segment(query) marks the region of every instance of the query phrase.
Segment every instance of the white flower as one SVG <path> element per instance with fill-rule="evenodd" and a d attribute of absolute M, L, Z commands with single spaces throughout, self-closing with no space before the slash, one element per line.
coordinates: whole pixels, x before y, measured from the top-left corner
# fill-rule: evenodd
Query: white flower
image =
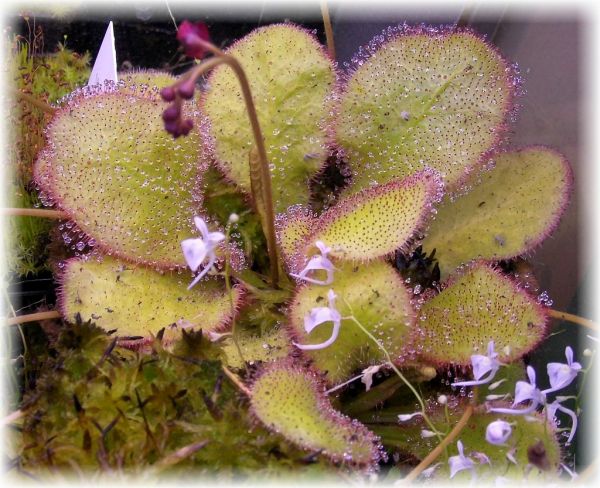
<path fill-rule="evenodd" d="M 400 422 L 404 422 L 409 420 L 416 416 L 423 415 L 422 412 L 414 412 L 416 413 L 408 414 L 400 414 L 399 413 L 398 418 Z"/>
<path fill-rule="evenodd" d="M 567 360 L 567 364 L 561 363 L 547 363 L 547 370 L 551 387 L 543 391 L 544 394 L 557 391 L 569 385 L 575 378 L 582 368 L 581 364 L 573 361 L 573 350 L 568 345 L 565 350 L 565 355 Z"/>
<path fill-rule="evenodd" d="M 501 420 L 497 420 L 492 422 L 487 426 L 486 431 L 486 439 L 488 443 L 495 445 L 504 445 L 510 436 L 512 432 L 512 427 L 508 422 Z"/>
<path fill-rule="evenodd" d="M 365 386 L 367 391 L 369 391 L 372 385 L 373 375 L 379 371 L 383 365 L 375 365 L 368 367 L 362 371 L 362 376 L 361 381 Z"/>
<path fill-rule="evenodd" d="M 202 263 L 208 258 L 208 262 L 205 266 L 188 287 L 189 290 L 204 277 L 213 266 L 216 260 L 215 250 L 219 243 L 225 239 L 225 235 L 220 232 L 209 232 L 206 224 L 202 218 L 196 216 L 193 221 L 203 237 L 199 238 L 193 238 L 182 240 L 181 245 L 185 260 L 192 271 L 196 272 Z"/>
<path fill-rule="evenodd" d="M 307 350 L 316 350 L 325 348 L 331 345 L 337 339 L 341 325 L 341 316 L 335 307 L 335 300 L 337 297 L 331 288 L 328 293 L 328 307 L 316 307 L 310 310 L 304 319 L 304 328 L 307 333 L 310 333 L 316 327 L 321 324 L 329 321 L 333 322 L 333 329 L 331 337 L 326 341 L 322 343 L 313 345 L 304 345 L 293 342 L 293 344 L 300 349 Z"/>
<path fill-rule="evenodd" d="M 474 381 L 457 382 L 452 384 L 452 386 L 475 386 L 488 383 L 492 380 L 502 364 L 497 359 L 498 354 L 494 350 L 494 341 L 489 341 L 487 355 L 471 355 L 471 362 L 473 370 Z"/>
<path fill-rule="evenodd" d="M 463 445 L 460 439 L 457 443 L 457 446 L 459 454 L 457 456 L 453 456 L 448 459 L 450 470 L 450 478 L 452 478 L 459 472 L 466 469 L 470 470 L 473 474 L 475 465 L 474 461 L 464 455 Z"/>
<path fill-rule="evenodd" d="M 493 408 L 489 411 L 498 413 L 527 415 L 535 411 L 540 404 L 544 405 L 546 401 L 544 393 L 539 390 L 536 386 L 536 378 L 535 371 L 531 366 L 527 366 L 527 374 L 529 379 L 529 383 L 524 381 L 518 381 L 516 384 L 513 407 L 525 401 L 532 401 L 529 407 L 522 409 Z"/>
<path fill-rule="evenodd" d="M 290 276 L 311 283 L 321 285 L 330 285 L 333 281 L 334 266 L 328 257 L 328 253 L 332 250 L 321 241 L 316 241 L 315 245 L 319 248 L 321 255 L 316 255 L 312 257 L 301 272 L 297 274 L 291 273 Z M 317 280 L 307 276 L 310 271 L 324 270 L 326 273 L 326 280 Z"/>

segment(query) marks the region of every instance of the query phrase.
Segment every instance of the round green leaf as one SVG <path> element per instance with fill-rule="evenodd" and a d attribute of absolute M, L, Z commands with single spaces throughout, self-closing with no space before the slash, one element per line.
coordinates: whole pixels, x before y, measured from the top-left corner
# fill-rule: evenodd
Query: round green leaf
<path fill-rule="evenodd" d="M 553 231 L 568 203 L 572 182 L 572 173 L 568 162 L 558 152 L 542 147 L 530 147 L 519 151 L 502 153 L 493 157 L 494 167 L 481 175 L 480 180 L 471 191 L 455 199 L 444 198 L 423 242 L 423 247 L 428 253 L 434 249 L 442 273 L 449 273 L 458 266 L 475 258 L 494 261 L 512 258 L 533 249 Z"/>
<path fill-rule="evenodd" d="M 481 155 L 496 143 L 511 105 L 514 82 L 509 66 L 493 48 L 472 32 L 415 28 L 408 28 L 394 33 L 385 42 L 367 47 L 370 57 L 360 56 L 342 97 L 340 113 L 336 128 L 336 139 L 346 152 L 354 173 L 354 181 L 350 191 L 357 191 L 373 184 L 407 176 L 427 166 L 439 170 L 450 188 L 454 188 L 477 163 Z"/>
<path fill-rule="evenodd" d="M 541 305 L 515 284 L 512 280 L 484 264 L 477 264 L 469 269 L 461 276 L 457 276 L 448 282 L 444 290 L 429 300 L 425 301 L 420 309 L 419 336 L 422 357 L 434 362 L 459 365 L 469 365 L 471 354 L 486 354 L 488 343 L 494 341 L 499 360 L 509 362 L 521 357 L 535 347 L 544 336 L 546 330 L 547 314 Z"/>
<path fill-rule="evenodd" d="M 328 100 L 336 83 L 336 73 L 332 62 L 313 36 L 303 29 L 287 24 L 279 24 L 258 29 L 234 44 L 227 52 L 240 62 L 247 76 L 263 134 L 271 171 L 275 213 L 283 212 L 292 204 L 307 203 L 309 196 L 308 182 L 324 162 L 327 156 L 325 129 L 330 109 Z M 228 175 L 246 192 L 250 193 L 249 154 L 255 143 L 238 79 L 230 68 L 223 65 L 211 72 L 203 108 L 209 120 L 215 158 Z"/>
<path fill-rule="evenodd" d="M 186 266 L 180 247 L 180 241 L 198 234 L 192 223 L 192 217 L 200 212 L 200 135 L 194 130 L 188 137 L 175 140 L 164 129 L 161 114 L 166 106 L 153 95 L 135 96 L 127 86 L 123 91 L 111 90 L 104 92 L 86 89 L 74 94 L 67 104 L 58 111 L 47 131 L 48 143 L 36 162 L 35 177 L 46 198 L 50 197 L 104 252 L 128 260 L 163 268 Z"/>

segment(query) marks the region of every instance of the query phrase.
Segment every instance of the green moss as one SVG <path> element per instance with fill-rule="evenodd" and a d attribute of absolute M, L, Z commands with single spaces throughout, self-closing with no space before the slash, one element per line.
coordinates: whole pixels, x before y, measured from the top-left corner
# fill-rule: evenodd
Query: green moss
<path fill-rule="evenodd" d="M 45 102 L 54 103 L 79 86 L 84 85 L 89 75 L 89 55 L 80 56 L 59 43 L 56 52 L 43 55 L 33 52 L 29 44 L 15 38 L 6 57 L 9 69 L 6 80 L 12 87 Z M 41 205 L 37 195 L 28 188 L 32 175 L 32 165 L 37 154 L 44 144 L 43 131 L 51 117 L 28 102 L 15 98 L 7 114 L 10 135 L 8 149 L 10 165 L 6 175 L 8 186 L 6 193 L 7 205 L 15 207 L 31 208 Z M 38 273 L 46 268 L 48 233 L 53 224 L 45 219 L 25 217 L 7 217 L 8 250 L 5 269 L 9 272 L 25 276 Z"/>
<path fill-rule="evenodd" d="M 82 474 L 97 477 L 109 471 L 123 475 L 151 475 L 155 480 L 160 475 L 176 474 L 180 476 L 216 476 L 223 481 L 242 480 L 250 476 L 276 476 L 283 471 L 306 475 L 303 453 L 274 437 L 249 419 L 245 407 L 233 385 L 223 376 L 219 362 L 198 357 L 190 358 L 172 355 L 155 343 L 151 353 L 143 354 L 111 346 L 112 339 L 103 330 L 87 324 L 65 327 L 47 362 L 35 389 L 27 394 L 23 408 L 25 415 L 21 422 L 22 429 L 12 435 L 17 451 L 19 469 L 46 480 Z M 327 473 L 328 466 L 318 462 L 309 472 Z M 206 442 L 200 450 L 179 451 L 184 447 Z"/>

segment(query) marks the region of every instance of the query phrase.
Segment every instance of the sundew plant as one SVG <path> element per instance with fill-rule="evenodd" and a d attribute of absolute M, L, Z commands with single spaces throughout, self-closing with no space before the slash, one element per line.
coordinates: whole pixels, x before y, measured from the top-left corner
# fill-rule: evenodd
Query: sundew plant
<path fill-rule="evenodd" d="M 43 100 L 19 86 L 12 90 L 19 104 L 35 106 L 46 117 L 43 142 L 33 158 L 31 190 L 46 208 L 9 208 L 4 214 L 56 222 L 54 248 L 47 258 L 57 284 L 57 308 L 7 319 L 7 327 L 20 331 L 22 354 L 14 362 L 17 379 L 6 417 L 9 468 L 17 475 L 55 481 L 131 475 L 146 480 L 165 475 L 191 480 L 199 475 L 220 481 L 328 479 L 348 483 L 492 483 L 581 481 L 592 473 L 576 463 L 575 439 L 585 427 L 581 414 L 591 407 L 581 398 L 594 360 L 597 327 L 593 322 L 555 310 L 527 261 L 557 227 L 572 195 L 574 172 L 559 148 L 536 145 L 507 149 L 524 84 L 519 68 L 473 28 L 454 25 L 391 25 L 358 51 L 350 63 L 337 64 L 329 15 L 323 6 L 326 46 L 311 31 L 292 21 L 265 25 L 223 46 L 213 45 L 211 23 L 180 18 L 172 32 L 190 69 L 179 75 L 157 69 L 118 71 L 111 23 L 86 86 L 70 86 L 59 100 Z M 589 335 L 585 351 L 565 341 L 559 354 L 539 366 L 531 361 L 532 354 L 549 338 L 553 319 L 565 319 Z"/>

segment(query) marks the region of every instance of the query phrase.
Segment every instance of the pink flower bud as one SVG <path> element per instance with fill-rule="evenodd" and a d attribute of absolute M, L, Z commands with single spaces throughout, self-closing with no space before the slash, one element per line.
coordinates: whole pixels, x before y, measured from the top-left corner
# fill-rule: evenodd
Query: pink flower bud
<path fill-rule="evenodd" d="M 205 23 L 202 22 L 192 23 L 186 20 L 179 25 L 177 34 L 177 38 L 184 48 L 186 55 L 193 58 L 200 59 L 204 57 L 206 53 L 206 50 L 202 42 L 203 41 L 209 42 L 210 38 L 208 28 Z"/>

